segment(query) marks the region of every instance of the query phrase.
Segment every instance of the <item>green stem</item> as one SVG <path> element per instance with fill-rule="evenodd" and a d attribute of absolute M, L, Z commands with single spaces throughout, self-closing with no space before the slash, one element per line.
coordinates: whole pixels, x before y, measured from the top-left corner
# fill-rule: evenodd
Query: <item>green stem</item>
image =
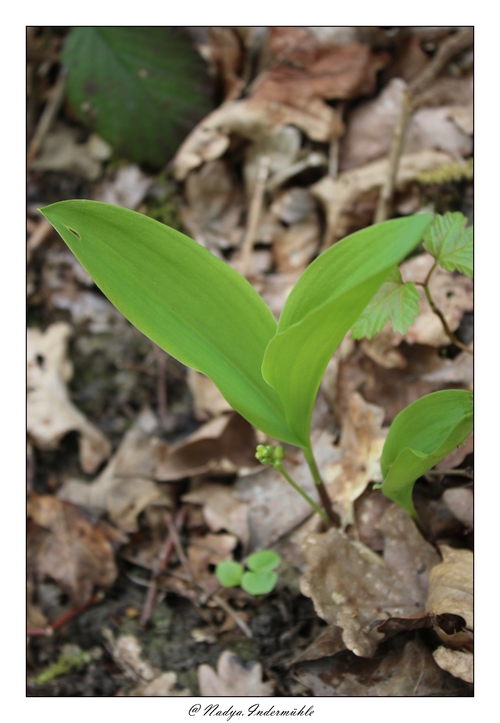
<path fill-rule="evenodd" d="M 275 468 L 284 476 L 287 481 L 308 503 L 316 512 L 320 515 L 324 522 L 328 524 L 329 519 L 325 511 L 318 506 L 305 492 L 302 488 L 295 483 L 288 474 L 282 464 L 278 465 L 274 464 Z"/>
<path fill-rule="evenodd" d="M 427 299 L 432 310 L 439 318 L 447 335 L 452 343 L 459 348 L 471 354 L 473 353 L 471 349 L 460 341 L 451 330 L 442 312 L 436 305 L 430 293 L 427 283 L 430 276 L 430 272 L 423 286 Z"/>
<path fill-rule="evenodd" d="M 323 482 L 316 463 L 311 445 L 303 448 L 307 463 L 309 467 L 314 480 L 324 509 L 328 518 L 328 522 L 334 527 L 340 527 L 340 517 L 334 512 L 330 498 Z"/>

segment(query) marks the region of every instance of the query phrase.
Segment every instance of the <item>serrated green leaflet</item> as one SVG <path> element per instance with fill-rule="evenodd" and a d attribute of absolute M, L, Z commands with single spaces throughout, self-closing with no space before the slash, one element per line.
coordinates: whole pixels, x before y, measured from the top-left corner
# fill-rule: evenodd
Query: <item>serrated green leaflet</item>
<path fill-rule="evenodd" d="M 395 268 L 391 273 L 387 281 L 383 283 L 379 290 L 365 308 L 352 328 L 352 335 L 355 340 L 365 337 L 369 339 L 382 330 L 386 322 L 390 319 L 392 327 L 396 332 L 404 334 L 419 312 L 419 294 L 414 283 L 403 283 L 399 269 Z"/>
<path fill-rule="evenodd" d="M 215 574 L 221 585 L 225 587 L 233 587 L 239 585 L 242 579 L 244 569 L 242 565 L 235 561 L 229 560 L 220 562 L 216 567 Z"/>
<path fill-rule="evenodd" d="M 267 594 L 273 590 L 277 581 L 277 574 L 271 571 L 259 571 L 257 572 L 245 572 L 242 577 L 241 584 L 242 589 L 253 595 Z"/>
<path fill-rule="evenodd" d="M 182 234 L 138 213 L 103 203 L 82 200 L 60 202 L 44 208 L 42 212 L 112 303 L 140 330 L 178 360 L 210 377 L 233 408 L 258 428 L 276 439 L 295 444 L 301 442 L 287 426 L 283 407 L 277 394 L 263 379 L 261 369 L 264 352 L 277 327 L 271 311 L 253 288 L 240 274 L 195 242 Z"/>
<path fill-rule="evenodd" d="M 429 213 L 407 218 L 392 220 L 360 231 L 339 242 L 315 260 L 302 275 L 286 301 L 278 326 L 278 334 L 270 341 L 266 350 L 262 370 L 264 377 L 277 392 L 284 406 L 288 424 L 304 448 L 309 447 L 310 420 L 315 399 L 324 371 L 335 349 L 394 267 L 418 244 L 433 218 Z"/>
<path fill-rule="evenodd" d="M 447 390 L 433 393 L 423 397 L 405 408 L 393 421 L 385 442 L 381 458 L 381 467 L 384 481 L 381 487 L 384 494 L 404 508 L 407 513 L 416 518 L 416 513 L 412 500 L 412 493 L 414 482 L 454 449 L 465 441 L 472 431 L 473 417 L 472 393 L 461 390 Z"/>
<path fill-rule="evenodd" d="M 208 79 L 206 65 L 183 30 L 165 27 L 73 27 L 67 37 L 62 57 L 67 71 L 67 89 L 69 100 L 79 118 L 111 144 L 116 151 L 137 162 L 146 162 L 155 167 L 160 167 L 168 161 L 191 129 L 209 112 L 211 105 L 205 89 Z"/>
<path fill-rule="evenodd" d="M 473 227 L 465 228 L 468 219 L 459 212 L 451 212 L 441 216 L 436 216 L 432 224 L 424 236 L 424 248 L 435 257 L 437 261 L 445 270 L 452 271 L 457 270 L 469 277 L 473 277 Z"/>

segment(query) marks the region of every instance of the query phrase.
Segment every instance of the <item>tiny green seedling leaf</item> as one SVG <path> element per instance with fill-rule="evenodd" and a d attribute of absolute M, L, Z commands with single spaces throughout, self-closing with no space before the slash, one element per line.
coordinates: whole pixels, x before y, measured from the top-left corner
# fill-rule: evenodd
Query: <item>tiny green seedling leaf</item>
<path fill-rule="evenodd" d="M 390 319 L 392 327 L 397 333 L 404 334 L 419 313 L 419 294 L 413 282 L 403 283 L 399 269 L 395 268 L 385 282 L 366 307 L 352 328 L 352 335 L 354 339 L 360 339 L 364 337 L 370 339 L 378 332 L 382 330 L 386 322 Z"/>
<path fill-rule="evenodd" d="M 230 560 L 231 561 L 222 561 L 216 566 L 215 575 L 222 586 L 227 587 L 234 587 L 240 585 L 244 572 L 243 566 L 238 562 Z"/>
<path fill-rule="evenodd" d="M 267 570 L 261 570 L 257 572 L 245 572 L 242 577 L 241 584 L 242 589 L 252 595 L 260 595 L 270 593 L 274 588 L 277 581 L 277 573 Z"/>
<path fill-rule="evenodd" d="M 466 228 L 467 218 L 459 212 L 450 212 L 442 216 L 437 215 L 424 236 L 424 248 L 435 257 L 436 261 L 446 270 L 450 272 L 456 270 L 472 278 L 473 274 L 473 226 Z"/>
<path fill-rule="evenodd" d="M 433 219 L 430 213 L 392 220 L 361 230 L 342 240 L 322 254 L 305 270 L 288 297 L 280 318 L 276 336 L 269 341 L 262 366 L 263 377 L 276 391 L 284 407 L 288 425 L 305 449 L 309 446 L 310 422 L 315 399 L 327 364 L 338 345 L 392 270 L 400 262 L 416 247 Z"/>
<path fill-rule="evenodd" d="M 264 550 L 250 555 L 247 561 L 247 565 L 250 570 L 255 572 L 264 571 L 272 571 L 279 566 L 281 559 L 277 553 L 271 550 Z"/>
<path fill-rule="evenodd" d="M 385 495 L 400 505 L 411 516 L 416 520 L 417 516 L 412 499 L 414 482 L 433 467 L 438 462 L 466 440 L 472 430 L 473 418 L 472 393 L 462 390 L 444 390 L 427 395 L 406 407 L 393 421 L 385 442 L 381 458 L 381 468 L 384 481 L 382 485 L 375 485 L 381 488 Z"/>

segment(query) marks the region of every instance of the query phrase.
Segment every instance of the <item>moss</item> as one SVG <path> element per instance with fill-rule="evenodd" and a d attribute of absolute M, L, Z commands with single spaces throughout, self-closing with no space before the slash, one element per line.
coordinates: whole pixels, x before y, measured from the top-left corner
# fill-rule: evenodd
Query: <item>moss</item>
<path fill-rule="evenodd" d="M 83 670 L 92 660 L 92 654 L 81 650 L 78 645 L 65 645 L 58 659 L 41 672 L 33 681 L 39 685 L 48 683 L 58 677 L 65 676 L 73 672 Z"/>

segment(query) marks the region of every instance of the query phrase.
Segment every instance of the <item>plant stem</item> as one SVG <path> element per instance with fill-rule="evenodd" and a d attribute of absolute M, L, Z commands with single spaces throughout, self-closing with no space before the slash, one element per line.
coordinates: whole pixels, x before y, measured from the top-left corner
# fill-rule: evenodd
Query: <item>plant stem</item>
<path fill-rule="evenodd" d="M 443 326 L 445 332 L 453 344 L 462 350 L 470 354 L 474 352 L 466 345 L 461 342 L 451 330 L 442 312 L 436 305 L 434 301 L 431 296 L 428 286 L 424 283 L 424 290 L 428 301 L 433 311 L 439 318 Z"/>
<path fill-rule="evenodd" d="M 329 521 L 329 518 L 325 511 L 314 502 L 301 487 L 294 482 L 288 474 L 282 464 L 275 467 L 285 478 L 290 485 L 305 499 L 308 503 L 321 517 L 327 525 Z"/>
<path fill-rule="evenodd" d="M 311 446 L 303 448 L 307 463 L 311 471 L 314 480 L 324 509 L 328 518 L 329 523 L 334 527 L 340 527 L 340 518 L 332 507 L 332 503 L 329 496 L 318 469 Z"/>

